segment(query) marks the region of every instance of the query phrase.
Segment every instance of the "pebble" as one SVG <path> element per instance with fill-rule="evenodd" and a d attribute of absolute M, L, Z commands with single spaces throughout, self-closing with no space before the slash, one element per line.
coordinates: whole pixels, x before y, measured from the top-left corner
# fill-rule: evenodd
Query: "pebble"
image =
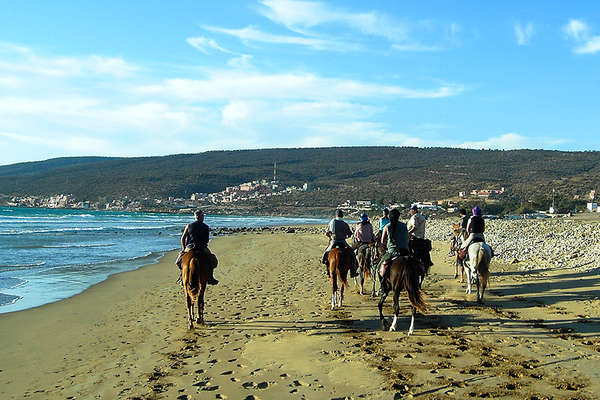
<path fill-rule="evenodd" d="M 486 240 L 494 249 L 495 257 L 507 263 L 523 263 L 522 270 L 557 268 L 572 268 L 576 270 L 590 270 L 599 266 L 600 256 L 600 222 L 586 222 L 563 218 L 553 218 L 550 219 L 490 220 L 486 220 Z M 444 241 L 449 243 L 452 233 L 452 224 L 457 221 L 449 219 L 429 219 L 426 226 L 426 237 L 434 241 Z"/>

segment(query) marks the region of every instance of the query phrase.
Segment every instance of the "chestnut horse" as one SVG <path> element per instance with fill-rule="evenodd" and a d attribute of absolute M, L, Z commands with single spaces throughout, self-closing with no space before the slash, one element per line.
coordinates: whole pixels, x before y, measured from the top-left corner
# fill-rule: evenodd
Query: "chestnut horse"
<path fill-rule="evenodd" d="M 395 331 L 399 314 L 399 298 L 401 291 L 405 291 L 411 306 L 411 321 L 408 333 L 409 336 L 413 333 L 416 311 L 423 313 L 426 311 L 426 306 L 420 286 L 419 278 L 424 274 L 425 267 L 421 262 L 413 257 L 407 256 L 401 256 L 392 260 L 390 265 L 387 269 L 382 286 L 382 295 L 378 304 L 380 319 L 385 330 L 389 325 L 389 331 Z M 393 291 L 393 297 L 394 317 L 391 325 L 384 317 L 382 311 L 384 302 L 390 291 Z"/>
<path fill-rule="evenodd" d="M 182 258 L 182 277 L 184 292 L 186 299 L 186 306 L 188 317 L 188 326 L 190 330 L 194 328 L 193 322 L 200 324 L 204 324 L 204 295 L 210 275 L 210 261 L 204 251 L 196 251 L 192 250 L 184 254 Z M 198 315 L 195 319 L 195 314 L 194 305 L 196 302 L 198 306 Z"/>
<path fill-rule="evenodd" d="M 351 250 L 347 249 L 334 248 L 330 250 L 328 257 L 330 279 L 332 292 L 331 305 L 331 311 L 335 308 L 337 300 L 337 306 L 341 308 L 344 294 L 344 286 L 348 286 L 347 279 L 347 275 L 351 268 L 353 260 L 352 259 L 353 255 Z M 338 293 L 338 288 L 339 290 L 339 296 Z"/>
<path fill-rule="evenodd" d="M 358 285 L 358 279 L 360 282 L 360 287 L 359 291 L 360 295 L 363 295 L 364 289 L 364 281 L 371 277 L 372 257 L 371 253 L 373 250 L 372 243 L 364 244 L 358 247 L 357 252 L 357 259 L 359 267 L 359 277 L 354 277 L 355 286 Z"/>

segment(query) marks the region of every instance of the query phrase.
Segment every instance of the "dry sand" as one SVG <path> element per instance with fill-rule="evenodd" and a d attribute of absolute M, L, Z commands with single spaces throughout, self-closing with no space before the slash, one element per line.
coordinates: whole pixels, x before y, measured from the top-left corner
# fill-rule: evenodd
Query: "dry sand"
<path fill-rule="evenodd" d="M 351 282 L 342 310 L 329 311 L 330 293 L 324 269 L 317 261 L 325 244 L 324 237 L 308 233 L 253 233 L 215 239 L 210 246 L 221 260 L 216 275 L 222 283 L 207 290 L 207 324 L 187 331 L 182 290 L 176 283 L 175 253 L 168 254 L 160 263 L 114 276 L 70 299 L 33 309 L 0 316 L 0 398 L 200 399 L 371 398 L 467 399 L 474 398 L 533 399 L 600 399 L 600 287 L 597 272 L 578 273 L 562 270 L 521 272 L 518 265 L 503 265 L 493 261 L 489 292 L 484 306 L 475 305 L 475 295 L 464 295 L 464 287 L 450 276 L 453 271 L 446 244 L 436 243 L 433 254 L 435 265 L 424 285 L 430 310 L 426 316 L 418 316 L 414 336 L 406 337 L 409 311 L 404 297 L 401 302 L 400 332 L 381 332 L 375 299 L 357 294 Z M 384 311 L 389 317 L 392 303 L 389 298 Z"/>

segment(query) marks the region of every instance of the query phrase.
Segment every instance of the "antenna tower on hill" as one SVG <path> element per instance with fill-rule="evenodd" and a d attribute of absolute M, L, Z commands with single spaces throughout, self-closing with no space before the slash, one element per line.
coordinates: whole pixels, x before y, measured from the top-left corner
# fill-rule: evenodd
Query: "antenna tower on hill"
<path fill-rule="evenodd" d="M 277 164 L 275 160 L 274 165 L 274 170 L 273 181 L 277 181 Z"/>

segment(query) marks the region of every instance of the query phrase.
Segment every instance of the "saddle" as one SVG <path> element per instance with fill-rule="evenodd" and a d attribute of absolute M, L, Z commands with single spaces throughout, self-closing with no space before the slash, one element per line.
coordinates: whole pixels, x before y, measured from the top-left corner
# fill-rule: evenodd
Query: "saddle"
<path fill-rule="evenodd" d="M 188 252 L 183 255 L 183 262 L 188 264 L 192 257 L 197 258 L 200 262 L 200 260 L 204 260 L 208 263 L 209 267 L 213 269 L 217 267 L 218 263 L 217 257 L 206 247 L 202 248 L 195 248 Z"/>

